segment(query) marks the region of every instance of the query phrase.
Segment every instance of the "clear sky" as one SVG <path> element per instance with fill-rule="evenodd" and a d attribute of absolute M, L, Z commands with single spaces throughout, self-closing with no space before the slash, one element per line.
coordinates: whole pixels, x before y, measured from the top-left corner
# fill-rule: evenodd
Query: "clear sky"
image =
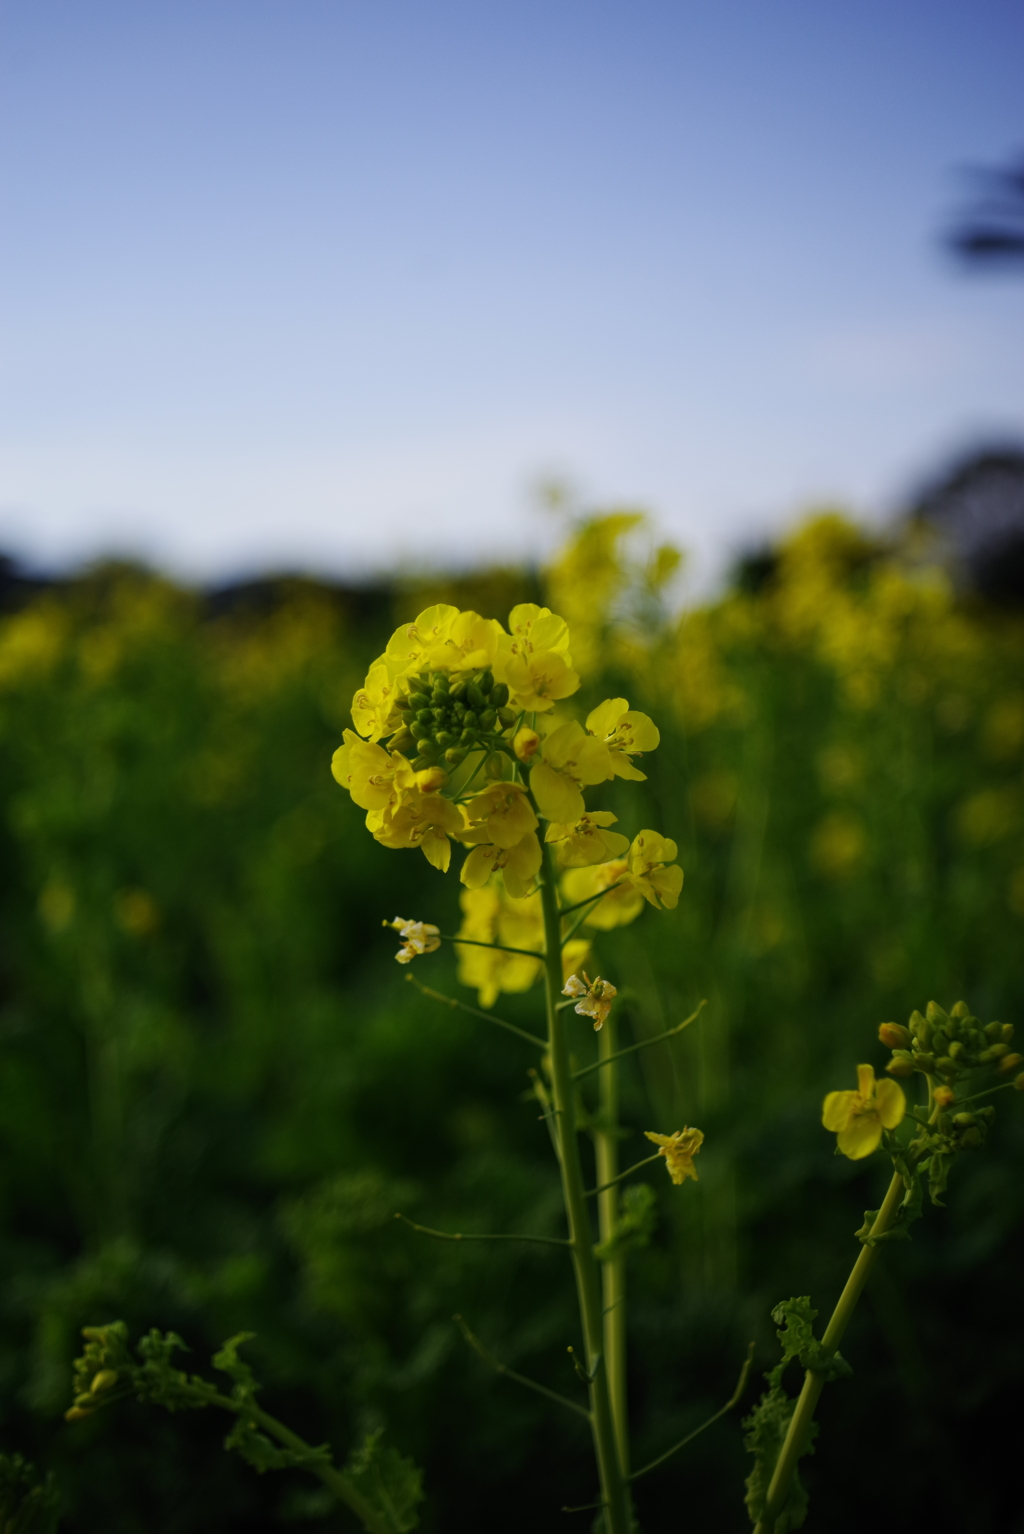
<path fill-rule="evenodd" d="M 1024 5 L 1012 0 L 304 0 L 0 0 L 0 547 L 38 563 L 63 564 L 104 552 L 137 552 L 188 575 L 217 578 L 283 565 L 356 573 L 389 565 L 535 551 L 550 533 L 529 506 L 531 484 L 552 474 L 573 482 L 591 502 L 645 502 L 710 572 L 732 548 L 826 496 L 878 517 L 955 448 L 982 438 L 1024 437 L 1024 280 L 962 275 L 936 240 L 958 196 L 957 166 L 1000 160 L 1024 145 Z"/>

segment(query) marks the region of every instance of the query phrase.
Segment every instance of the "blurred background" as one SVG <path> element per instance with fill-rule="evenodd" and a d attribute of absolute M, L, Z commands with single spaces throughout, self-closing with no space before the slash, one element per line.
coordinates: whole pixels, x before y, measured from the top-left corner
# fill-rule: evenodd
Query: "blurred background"
<path fill-rule="evenodd" d="M 559 1192 L 516 1042 L 419 997 L 396 966 L 382 917 L 457 920 L 457 886 L 414 855 L 379 848 L 327 771 L 356 687 L 395 625 L 438 599 L 503 618 L 516 600 L 547 600 L 570 621 L 586 706 L 621 691 L 663 728 L 640 795 L 600 790 L 630 832 L 654 824 L 677 839 L 687 880 L 678 910 L 600 937 L 594 962 L 623 989 L 623 1027 L 644 1039 L 709 1000 L 698 1027 L 639 1056 L 625 1089 L 636 1130 L 698 1122 L 707 1135 L 697 1186 L 657 1181 L 660 1227 L 632 1264 L 632 1398 L 640 1456 L 653 1457 L 727 1398 L 751 1337 L 763 1370 L 775 1360 L 770 1307 L 795 1292 L 829 1313 L 884 1170 L 837 1160 L 819 1122 L 821 1096 L 880 1054 L 875 1029 L 935 999 L 1020 1025 L 1024 985 L 1024 127 L 1019 103 L 1024 20 L 1016 5 L 624 5 L 92 4 L 0 5 L 2 413 L 0 456 L 0 791 L 5 878 L 0 893 L 0 1450 L 27 1453 L 58 1473 L 67 1530 L 259 1530 L 344 1522 L 292 1475 L 259 1478 L 222 1451 L 223 1423 L 126 1407 L 68 1428 L 62 1420 L 80 1325 L 116 1318 L 180 1330 L 200 1367 L 228 1334 L 249 1329 L 268 1407 L 314 1440 L 344 1445 L 377 1426 L 426 1469 L 425 1529 L 588 1527 L 558 1509 L 593 1496 L 586 1436 L 480 1366 L 451 1325 L 457 1309 L 508 1364 L 563 1389 L 574 1300 L 558 1258 L 429 1244 L 392 1224 L 395 1207 L 437 1227 L 557 1230 Z M 1020 1101 L 1006 1093 L 987 1149 L 956 1170 L 948 1201 L 885 1257 L 848 1338 L 854 1378 L 825 1394 L 807 1527 L 1022 1530 L 1014 1444 L 1023 1371 Z M 732 1417 L 637 1488 L 641 1526 L 743 1530 L 741 1431 Z M 456 990 L 445 951 L 421 964 L 426 982 Z M 528 1025 L 538 996 L 497 1009 Z"/>

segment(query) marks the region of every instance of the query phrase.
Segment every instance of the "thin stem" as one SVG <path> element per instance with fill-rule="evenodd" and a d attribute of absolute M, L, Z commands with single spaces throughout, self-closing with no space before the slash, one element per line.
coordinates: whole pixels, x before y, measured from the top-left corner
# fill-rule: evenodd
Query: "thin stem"
<path fill-rule="evenodd" d="M 558 907 L 556 876 L 549 845 L 542 844 L 542 873 L 541 894 L 545 933 L 545 972 L 549 1044 L 558 1152 L 588 1370 L 595 1377 L 589 1388 L 593 1437 L 603 1497 L 607 1504 L 607 1534 L 629 1534 L 631 1522 L 626 1487 L 618 1454 L 606 1368 L 596 1366 L 603 1351 L 602 1307 L 597 1263 L 593 1253 L 593 1235 L 585 1198 L 577 1134 L 573 1079 L 565 1017 L 558 1010 L 562 987 L 561 916 Z"/>
<path fill-rule="evenodd" d="M 596 1188 L 588 1191 L 585 1196 L 589 1198 L 602 1193 L 627 1179 L 640 1169 L 659 1159 L 661 1155 L 660 1151 L 619 1173 L 607 1182 Z"/>
<path fill-rule="evenodd" d="M 626 1274 L 625 1255 L 620 1246 L 602 1264 L 603 1334 L 611 1409 L 621 1472 L 629 1480 L 629 1440 L 626 1359 Z M 611 1064 L 616 1053 L 616 1018 L 613 1010 L 599 1034 L 599 1050 L 603 1062 L 612 1066 L 601 1075 L 599 1126 L 594 1136 L 598 1185 L 597 1190 L 600 1240 L 610 1243 L 619 1217 L 619 1196 L 616 1185 L 619 1181 L 619 1089 L 618 1070 Z"/>
<path fill-rule="evenodd" d="M 552 1238 L 526 1234 L 508 1233 L 447 1233 L 416 1223 L 400 1212 L 396 1212 L 394 1218 L 403 1222 L 416 1232 L 438 1239 L 456 1242 L 469 1241 L 516 1241 L 562 1247 L 570 1246 L 570 1242 L 564 1238 Z"/>
<path fill-rule="evenodd" d="M 582 1416 L 590 1423 L 591 1415 L 583 1406 L 511 1369 L 494 1358 L 470 1329 L 461 1316 L 457 1313 L 453 1318 L 460 1329 L 466 1341 L 486 1364 L 500 1375 L 510 1378 Z"/>
<path fill-rule="evenodd" d="M 308 1456 L 309 1462 L 300 1468 L 320 1478 L 336 1497 L 352 1510 L 371 1534 L 392 1534 L 393 1524 L 370 1504 L 344 1472 L 318 1458 L 312 1447 L 290 1429 L 250 1400 L 238 1401 L 215 1390 L 204 1390 L 202 1394 L 203 1404 L 210 1404 L 253 1421 L 288 1448 L 301 1455 Z"/>
<path fill-rule="evenodd" d="M 454 1009 L 460 1009 L 475 1017 L 500 1027 L 533 1044 L 542 1050 L 547 1048 L 546 1041 L 528 1031 L 464 1002 L 457 998 L 449 997 L 425 985 L 412 973 L 408 973 L 406 979 L 416 987 L 422 994 L 445 1004 Z"/>
<path fill-rule="evenodd" d="M 670 1448 L 629 1477 L 630 1481 L 635 1481 L 659 1466 L 703 1432 L 736 1406 L 745 1392 L 752 1364 L 755 1344 L 751 1343 L 735 1389 L 729 1401 L 703 1423 Z"/>
<path fill-rule="evenodd" d="M 477 946 L 531 957 L 540 960 L 544 959 L 544 955 L 533 950 L 528 950 L 501 944 L 467 939 L 450 935 L 440 934 L 441 940 L 465 946 Z"/>
<path fill-rule="evenodd" d="M 627 1055 L 664 1042 L 683 1031 L 697 1019 L 707 1002 L 702 1000 L 694 1012 L 681 1023 L 658 1035 L 628 1046 L 607 1056 L 600 1055 L 597 1061 L 574 1072 L 574 1079 L 579 1079 Z"/>
<path fill-rule="evenodd" d="M 620 879 L 593 895 L 564 908 L 560 908 L 559 914 L 562 918 L 601 899 L 612 890 L 619 887 L 624 881 Z"/>
<path fill-rule="evenodd" d="M 771 1480 L 763 1512 L 753 1534 L 770 1534 L 785 1504 L 798 1461 L 804 1448 L 816 1406 L 826 1380 L 825 1373 L 808 1370 Z M 832 1354 L 837 1349 L 865 1285 L 880 1246 L 873 1238 L 881 1236 L 892 1224 L 905 1191 L 902 1175 L 896 1172 L 871 1229 L 868 1240 L 862 1248 L 822 1338 L 822 1347 Z"/>

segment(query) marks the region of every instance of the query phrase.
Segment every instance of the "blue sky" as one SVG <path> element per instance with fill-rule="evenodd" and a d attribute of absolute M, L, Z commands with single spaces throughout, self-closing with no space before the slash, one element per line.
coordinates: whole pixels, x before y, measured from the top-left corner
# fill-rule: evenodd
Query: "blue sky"
<path fill-rule="evenodd" d="M 218 578 L 283 564 L 352 574 L 402 563 L 537 553 L 553 530 L 530 506 L 531 485 L 556 475 L 593 502 L 643 502 L 694 553 L 699 579 L 710 579 L 731 551 L 826 497 L 880 517 L 952 450 L 981 438 L 1024 437 L 1024 281 L 959 274 L 935 238 L 958 199 L 957 167 L 1024 148 L 1024 11 L 1017 0 L 843 0 L 828 6 L 803 0 L 544 0 L 0 0 L 0 546 L 37 563 L 64 564 L 110 551 L 139 553 L 191 577 Z"/>

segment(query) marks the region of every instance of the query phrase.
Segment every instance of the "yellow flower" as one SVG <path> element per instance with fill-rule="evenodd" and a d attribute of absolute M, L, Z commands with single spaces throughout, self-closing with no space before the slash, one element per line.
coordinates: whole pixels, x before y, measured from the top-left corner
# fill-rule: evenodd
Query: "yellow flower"
<path fill-rule="evenodd" d="M 629 839 L 620 833 L 610 832 L 604 828 L 616 823 L 617 817 L 608 811 L 586 813 L 575 824 L 549 823 L 545 836 L 545 842 L 558 845 L 559 865 L 564 868 L 581 868 L 615 859 L 629 847 Z"/>
<path fill-rule="evenodd" d="M 578 722 L 570 721 L 554 729 L 544 742 L 542 759 L 535 759 L 530 776 L 530 786 L 542 814 L 546 819 L 562 824 L 579 822 L 586 810 L 580 786 L 595 784 L 613 777 L 610 753 L 604 743 L 587 734 Z"/>
<path fill-rule="evenodd" d="M 542 860 L 541 846 L 535 833 L 531 831 L 512 847 L 506 847 L 499 844 L 483 844 L 475 846 L 464 862 L 460 876 L 461 882 L 471 889 L 477 889 L 486 884 L 492 874 L 500 871 L 507 893 L 515 899 L 521 899 L 533 893 Z"/>
<path fill-rule="evenodd" d="M 359 735 L 375 742 L 397 729 L 400 723 L 398 708 L 400 697 L 399 689 L 385 662 L 382 657 L 371 666 L 363 686 L 355 693 L 352 704 L 352 718 Z"/>
<path fill-rule="evenodd" d="M 592 1017 L 595 1031 L 600 1031 L 610 1011 L 613 999 L 617 993 L 617 987 L 599 977 L 592 982 L 584 969 L 582 975 L 574 974 L 569 977 L 563 988 L 562 994 L 572 998 L 580 998 L 574 1010 L 578 1014 Z"/>
<path fill-rule="evenodd" d="M 403 941 L 403 946 L 396 955 L 397 961 L 406 965 L 415 957 L 437 950 L 440 946 L 440 938 L 439 929 L 433 925 L 397 917 L 391 922 L 384 921 L 383 926 L 392 928 L 398 932 Z"/>
<path fill-rule="evenodd" d="M 887 1079 L 876 1081 L 871 1064 L 857 1066 L 858 1090 L 829 1092 L 824 1101 L 822 1119 L 825 1128 L 838 1134 L 838 1149 L 850 1159 L 861 1159 L 871 1154 L 881 1142 L 883 1129 L 893 1129 L 902 1121 L 907 1106 L 902 1088 L 895 1081 Z"/>
<path fill-rule="evenodd" d="M 496 620 L 488 620 L 471 611 L 463 612 L 449 604 L 438 604 L 421 612 L 413 623 L 401 626 L 391 637 L 383 658 L 390 676 L 395 680 L 417 674 L 425 669 L 472 670 L 490 666 L 494 661 L 503 632 Z"/>
<path fill-rule="evenodd" d="M 658 1153 L 666 1159 L 668 1172 L 673 1183 L 680 1186 L 688 1177 L 699 1181 L 692 1158 L 699 1152 L 704 1140 L 703 1132 L 695 1128 L 685 1128 L 668 1136 L 649 1131 L 645 1132 L 645 1137 L 660 1148 Z"/>
<path fill-rule="evenodd" d="M 495 676 L 510 688 L 509 707 L 529 712 L 547 711 L 559 700 L 569 696 L 578 689 L 581 680 L 573 667 L 568 650 L 569 632 L 564 620 L 546 608 L 531 604 L 519 604 L 509 615 L 509 635 L 501 633 L 494 665 Z"/>
<path fill-rule="evenodd" d="M 472 798 L 464 807 L 470 830 L 462 839 L 468 842 L 490 841 L 499 847 L 512 848 L 537 827 L 538 821 L 521 784 L 509 782 L 496 782 Z"/>
<path fill-rule="evenodd" d="M 626 879 L 628 864 L 624 858 L 603 864 L 571 869 L 561 881 L 566 904 L 575 905 L 607 891 L 602 899 L 596 900 L 585 916 L 585 924 L 600 930 L 610 930 L 618 926 L 630 924 L 644 908 L 644 898 Z"/>
<path fill-rule="evenodd" d="M 678 849 L 674 841 L 650 830 L 643 830 L 635 837 L 629 851 L 626 877 L 636 891 L 657 908 L 675 909 L 684 880 L 683 870 L 673 863 Z"/>
<path fill-rule="evenodd" d="M 366 822 L 368 829 L 381 844 L 390 848 L 420 848 L 430 863 L 445 873 L 450 865 L 451 846 L 448 838 L 464 830 L 464 820 L 460 808 L 436 792 L 425 792 L 417 779 L 430 778 L 431 768 L 418 774 L 401 758 L 401 765 L 395 772 L 395 791 L 385 808 L 368 811 Z"/>
<path fill-rule="evenodd" d="M 587 730 L 608 746 L 615 775 L 632 780 L 646 780 L 646 775 L 633 765 L 629 757 L 654 750 L 660 742 L 660 734 L 650 717 L 640 711 L 630 710 L 626 698 L 608 699 L 589 714 L 586 723 Z"/>
<path fill-rule="evenodd" d="M 463 919 L 458 936 L 479 943 L 499 943 L 541 953 L 544 945 L 543 914 L 539 892 L 522 899 L 514 898 L 499 884 L 492 882 L 479 889 L 465 890 L 460 897 Z M 490 948 L 458 944 L 457 949 L 459 982 L 477 989 L 480 1006 L 487 1008 L 492 1006 L 500 993 L 524 992 L 543 974 L 542 958 Z M 566 944 L 562 956 L 564 978 L 585 961 L 590 946 L 586 941 L 577 939 Z"/>
<path fill-rule="evenodd" d="M 395 791 L 394 778 L 399 765 L 407 765 L 401 755 L 393 755 L 381 746 L 361 739 L 346 728 L 343 738 L 344 743 L 334 753 L 332 760 L 332 774 L 339 783 L 350 792 L 355 803 L 365 810 L 382 810 L 390 801 Z"/>
<path fill-rule="evenodd" d="M 541 736 L 531 728 L 524 726 L 518 730 L 513 739 L 513 748 L 519 761 L 526 763 L 530 761 L 536 753 L 541 743 Z"/>

